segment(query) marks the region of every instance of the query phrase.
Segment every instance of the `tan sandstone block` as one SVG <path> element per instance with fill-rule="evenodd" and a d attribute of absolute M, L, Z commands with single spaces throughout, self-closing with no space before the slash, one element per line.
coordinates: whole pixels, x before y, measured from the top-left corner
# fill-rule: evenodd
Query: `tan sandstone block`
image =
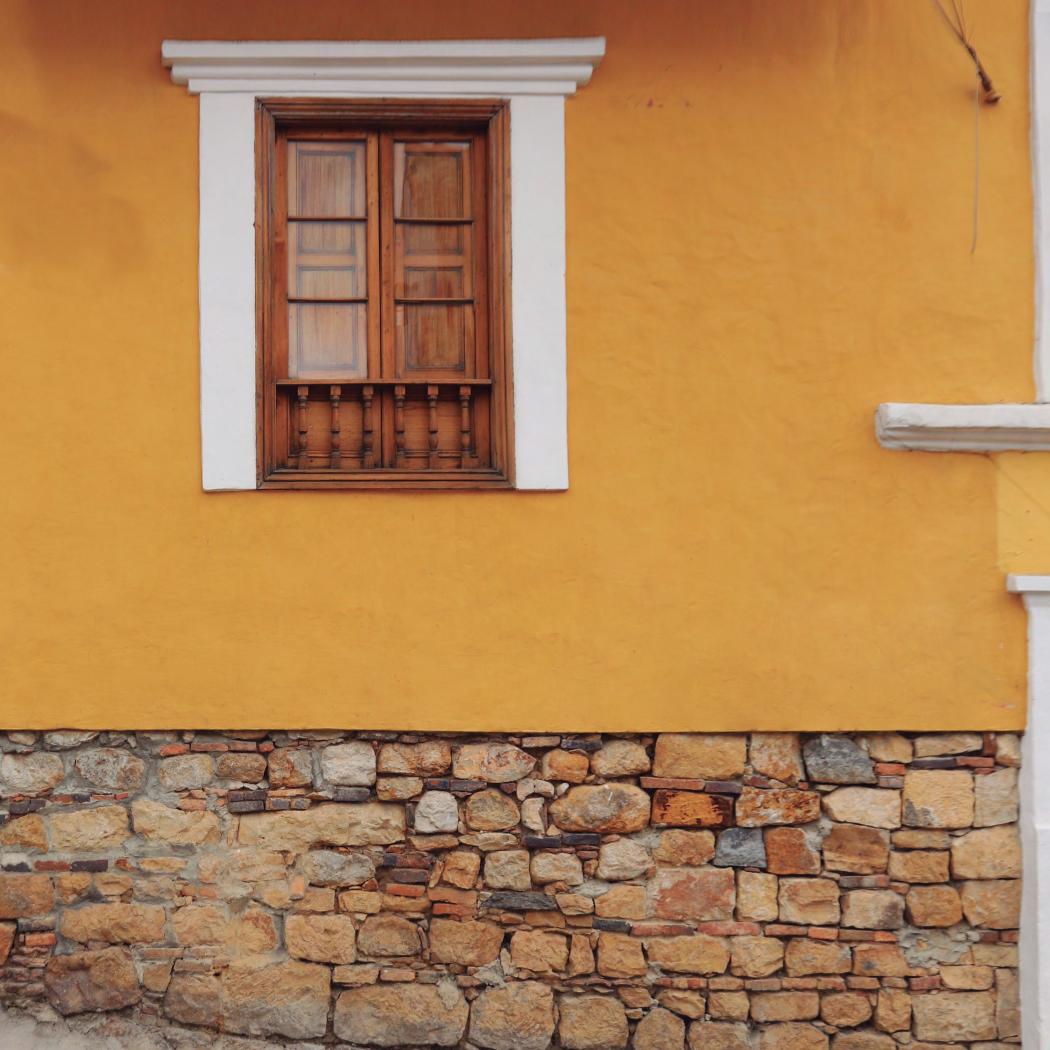
<path fill-rule="evenodd" d="M 65 911 L 61 918 L 60 929 L 63 936 L 80 942 L 99 941 L 114 943 L 150 943 L 164 940 L 165 910 L 158 906 L 116 903 L 86 905 L 79 908 Z"/>
<path fill-rule="evenodd" d="M 725 940 L 703 934 L 695 934 L 675 937 L 646 939 L 645 946 L 649 960 L 667 972 L 712 975 L 724 973 L 730 961 L 730 954 Z"/>
<path fill-rule="evenodd" d="M 560 1044 L 567 1050 L 622 1050 L 627 1046 L 629 1031 L 626 1015 L 622 1003 L 607 996 L 586 995 L 582 996 L 565 996 L 561 999 L 558 1032 Z"/>
<path fill-rule="evenodd" d="M 952 874 L 955 879 L 988 879 L 1019 878 L 1021 874 L 1021 847 L 1016 825 L 1011 824 L 978 829 L 953 839 L 951 850 L 951 864 Z"/>
<path fill-rule="evenodd" d="M 967 920 L 974 926 L 992 929 L 1015 929 L 1019 926 L 1020 910 L 1021 880 L 987 880 L 963 882 L 961 889 L 962 907 Z"/>
<path fill-rule="evenodd" d="M 790 938 L 785 951 L 785 965 L 788 975 L 794 977 L 803 977 L 821 974 L 832 974 L 849 973 L 852 965 L 850 949 L 847 944 L 831 941 L 820 941 L 807 938 Z"/>
<path fill-rule="evenodd" d="M 747 753 L 747 736 L 738 734 L 707 734 L 665 733 L 658 736 L 655 747 L 653 766 L 654 775 L 661 777 L 727 780 L 743 774 Z"/>
<path fill-rule="evenodd" d="M 700 866 L 708 863 L 715 854 L 715 835 L 709 830 L 700 830 L 669 829 L 661 833 L 658 844 L 653 851 L 653 857 L 657 862 L 671 866 Z"/>
<path fill-rule="evenodd" d="M 835 824 L 822 843 L 825 866 L 830 870 L 859 874 L 871 874 L 885 872 L 889 855 L 889 832 L 873 827 L 850 824 Z"/>
<path fill-rule="evenodd" d="M 838 884 L 832 880 L 819 878 L 785 878 L 780 880 L 779 893 L 779 916 L 782 922 L 810 925 L 827 925 L 838 924 L 840 917 L 839 894 Z"/>
<path fill-rule="evenodd" d="M 474 920 L 458 921 L 436 918 L 431 921 L 429 934 L 431 960 L 465 966 L 483 966 L 497 960 L 503 941 L 504 929 L 496 924 Z"/>
<path fill-rule="evenodd" d="M 517 969 L 522 969 L 537 973 L 556 973 L 564 971 L 568 963 L 569 943 L 567 937 L 559 933 L 540 930 L 514 932 L 510 943 L 512 965 Z"/>
<path fill-rule="evenodd" d="M 949 853 L 941 850 L 914 850 L 912 851 L 895 851 L 891 854 L 889 864 L 889 875 L 894 881 L 927 884 L 948 882 L 949 876 Z"/>
<path fill-rule="evenodd" d="M 756 978 L 768 976 L 780 969 L 784 961 L 784 943 L 778 939 L 770 937 L 745 935 L 731 938 L 731 972 L 737 976 Z"/>
<path fill-rule="evenodd" d="M 906 902 L 908 920 L 914 925 L 922 927 L 949 927 L 961 922 L 963 913 L 961 900 L 955 888 L 947 885 L 912 886 L 907 895 Z"/>
<path fill-rule="evenodd" d="M 914 996 L 912 1002 L 915 1035 L 918 1039 L 936 1042 L 969 1042 L 996 1038 L 995 998 L 990 992 L 941 992 L 943 993 Z"/>
<path fill-rule="evenodd" d="M 54 813 L 48 819 L 52 850 L 59 852 L 102 852 L 118 848 L 130 835 L 127 810 L 120 806 L 104 806 L 96 808 Z"/>
<path fill-rule="evenodd" d="M 973 777 L 967 772 L 960 770 L 917 770 L 906 773 L 903 800 L 904 824 L 915 827 L 942 828 L 964 828 L 972 825 L 974 814 L 974 800 Z"/>
<path fill-rule="evenodd" d="M 555 1026 L 554 1003 L 552 990 L 539 982 L 529 981 L 515 981 L 502 986 L 484 989 L 471 1006 L 469 1039 L 473 1045 L 490 1050 L 548 1050 Z"/>
<path fill-rule="evenodd" d="M 584 785 L 571 788 L 566 795 L 551 804 L 549 812 L 554 824 L 563 831 L 576 832 L 630 833 L 642 830 L 649 824 L 650 810 L 650 798 L 646 792 L 632 785 L 612 783 L 603 785 Z"/>
<path fill-rule="evenodd" d="M 602 932 L 599 937 L 597 970 L 602 976 L 613 978 L 626 978 L 644 976 L 647 971 L 647 965 L 643 954 L 641 940 L 626 934 Z"/>
<path fill-rule="evenodd" d="M 805 778 L 798 733 L 751 733 L 749 752 L 750 763 L 755 773 L 786 784 L 793 785 Z"/>
<path fill-rule="evenodd" d="M 350 964 L 356 962 L 356 936 L 353 920 L 347 915 L 296 915 L 287 916 L 285 920 L 285 939 L 288 955 L 309 962 L 340 964 Z"/>
<path fill-rule="evenodd" d="M 465 1033 L 469 1014 L 467 1002 L 452 982 L 444 980 L 436 985 L 410 984 L 383 984 L 354 988 L 341 993 L 337 998 L 334 1015 L 334 1031 L 337 1037 L 353 1044 L 374 1047 L 396 1047 L 409 1046 L 450 1047 L 457 1046 Z"/>
<path fill-rule="evenodd" d="M 776 876 L 763 873 L 740 870 L 737 876 L 737 901 L 736 914 L 738 920 L 760 922 L 777 920 L 779 914 L 778 893 L 778 880 Z"/>

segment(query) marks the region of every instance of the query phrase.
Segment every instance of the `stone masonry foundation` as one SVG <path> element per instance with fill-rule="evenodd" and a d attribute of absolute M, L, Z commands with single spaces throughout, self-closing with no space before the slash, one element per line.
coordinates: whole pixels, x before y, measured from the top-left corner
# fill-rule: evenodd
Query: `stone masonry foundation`
<path fill-rule="evenodd" d="M 236 1033 L 229 1046 L 475 1047 L 487 1050 L 895 1050 L 1003 1050 L 1020 1042 L 1017 971 L 1020 852 L 1017 832 L 1019 741 L 1012 733 L 492 735 L 341 732 L 11 733 L 0 738 L 0 1000 L 11 1013 L 110 1014 L 90 1023 L 98 1034 L 146 1030 L 157 1047 L 226 1046 L 214 1033 Z"/>

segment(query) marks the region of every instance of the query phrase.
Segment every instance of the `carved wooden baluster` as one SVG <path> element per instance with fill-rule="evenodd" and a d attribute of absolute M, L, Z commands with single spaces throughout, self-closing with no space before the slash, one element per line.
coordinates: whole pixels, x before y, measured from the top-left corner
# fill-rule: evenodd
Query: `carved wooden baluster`
<path fill-rule="evenodd" d="M 438 436 L 437 406 L 439 390 L 438 385 L 427 385 L 428 413 L 429 468 L 435 470 L 438 466 Z"/>
<path fill-rule="evenodd" d="M 395 385 L 394 389 L 395 409 L 395 437 L 396 455 L 395 466 L 402 467 L 405 463 L 405 418 L 404 413 L 406 390 L 405 385 Z"/>
<path fill-rule="evenodd" d="M 307 411 L 308 407 L 309 387 L 301 384 L 297 389 L 298 421 L 298 469 L 306 469 L 308 465 L 307 444 L 308 422 Z"/>
<path fill-rule="evenodd" d="M 333 384 L 330 388 L 331 421 L 330 466 L 334 470 L 341 468 L 341 429 L 340 416 L 341 386 Z"/>
<path fill-rule="evenodd" d="M 472 390 L 470 386 L 459 386 L 459 396 L 461 411 L 460 452 L 460 468 L 467 466 L 472 442 L 470 408 Z"/>
<path fill-rule="evenodd" d="M 373 405 L 374 389 L 372 385 L 366 385 L 361 387 L 362 413 L 362 469 L 371 469 L 375 467 L 373 445 Z"/>

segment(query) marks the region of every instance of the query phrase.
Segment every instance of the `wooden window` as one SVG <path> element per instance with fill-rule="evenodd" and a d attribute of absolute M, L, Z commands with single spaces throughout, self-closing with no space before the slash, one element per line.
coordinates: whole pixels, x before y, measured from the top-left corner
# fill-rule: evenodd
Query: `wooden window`
<path fill-rule="evenodd" d="M 260 484 L 266 487 L 508 487 L 510 476 L 509 334 L 506 308 L 507 122 L 504 103 L 471 101 L 430 103 L 338 100 L 268 100 L 259 102 L 258 169 Z"/>

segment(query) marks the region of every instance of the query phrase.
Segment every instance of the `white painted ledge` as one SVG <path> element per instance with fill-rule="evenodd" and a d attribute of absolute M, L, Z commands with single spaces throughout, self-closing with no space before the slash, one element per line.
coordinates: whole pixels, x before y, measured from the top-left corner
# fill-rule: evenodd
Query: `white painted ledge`
<path fill-rule="evenodd" d="M 271 93 L 402 94 L 427 95 L 488 95 L 500 97 L 512 94 L 570 95 L 587 82 L 604 53 L 605 38 L 512 40 L 398 41 L 164 41 L 161 56 L 175 83 L 186 85 L 191 93 L 205 91 Z"/>
<path fill-rule="evenodd" d="M 1021 831 L 1023 864 L 1022 909 L 1020 932 L 1020 969 L 1023 1046 L 1044 1049 L 1050 1047 L 1050 868 L 1050 769 L 1046 760 L 1050 751 L 1050 575 L 1013 574 L 1007 577 L 1008 590 L 1023 596 L 1028 616 L 1029 675 L 1028 680 L 1029 701 L 1027 726 L 1023 740 L 1020 783 Z"/>
<path fill-rule="evenodd" d="M 606 50 L 604 37 L 570 39 L 442 41 L 164 41 L 161 55 L 174 80 L 200 96 L 200 329 L 202 486 L 209 491 L 256 489 L 255 258 L 255 108 L 258 97 L 497 97 L 510 101 L 510 216 L 512 360 L 514 411 L 514 486 L 519 489 L 556 491 L 568 488 L 567 365 L 565 269 L 565 98 L 587 81 Z"/>
<path fill-rule="evenodd" d="M 967 452 L 978 453 L 1012 451 L 1050 451 L 1050 404 L 976 404 L 970 405 L 885 403 L 878 406 L 875 418 L 876 436 L 884 448 L 934 452 Z"/>

